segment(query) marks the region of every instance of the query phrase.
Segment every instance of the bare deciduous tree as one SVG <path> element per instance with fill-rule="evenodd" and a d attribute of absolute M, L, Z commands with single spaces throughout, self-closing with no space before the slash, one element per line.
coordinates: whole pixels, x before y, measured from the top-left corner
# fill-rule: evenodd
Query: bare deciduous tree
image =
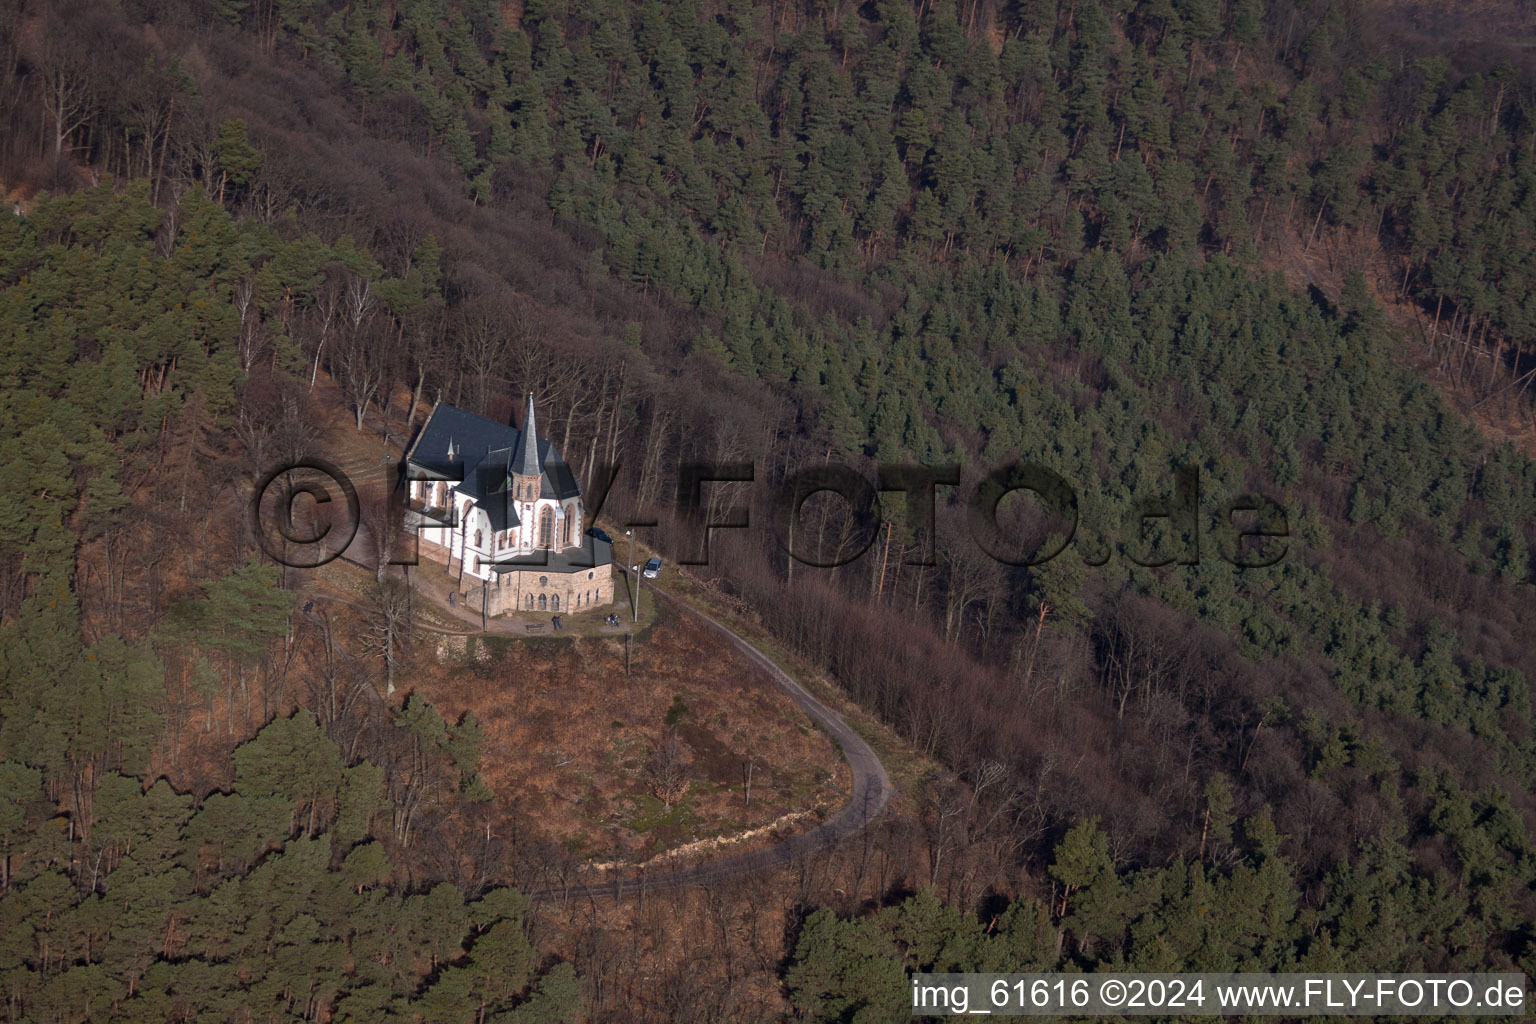
<path fill-rule="evenodd" d="M 478 298 L 461 307 L 456 320 L 456 347 L 464 369 L 465 406 L 473 411 L 482 414 L 486 412 L 492 396 L 505 387 L 511 334 L 509 322 L 510 307 L 492 299 Z"/>
<path fill-rule="evenodd" d="M 41 102 L 52 126 L 52 152 L 56 158 L 62 155 L 66 143 L 77 130 L 85 126 L 96 113 L 98 97 L 91 56 L 78 33 L 79 19 L 84 12 L 74 4 L 48 5 L 49 16 L 42 30 L 38 80 Z"/>
<path fill-rule="evenodd" d="M 373 559 L 376 582 L 381 583 L 385 581 L 392 558 L 404 552 L 398 550 L 406 536 L 404 519 L 406 512 L 401 491 L 386 494 L 379 487 L 364 495 L 362 503 L 362 525 L 367 534 L 368 548 Z"/>
<path fill-rule="evenodd" d="M 663 801 L 665 809 L 670 810 L 673 803 L 683 795 L 688 785 L 688 765 L 682 743 L 675 730 L 669 728 L 645 763 L 645 774 L 655 796 Z"/>
<path fill-rule="evenodd" d="M 952 642 L 957 641 L 968 611 L 979 602 L 996 599 L 1003 584 L 1003 567 L 967 537 L 958 537 L 947 545 L 943 561 L 948 568 L 945 587 L 944 628 L 945 637 Z"/>
<path fill-rule="evenodd" d="M 379 396 L 388 372 L 388 353 L 376 323 L 366 309 L 360 313 L 355 296 L 349 295 L 347 324 L 334 345 L 331 361 L 333 373 L 347 398 L 354 415 L 356 428 L 361 431 L 367 410 Z"/>
<path fill-rule="evenodd" d="M 410 599 L 407 587 L 399 581 L 387 580 L 371 586 L 368 596 L 368 624 L 363 637 L 363 653 L 383 657 L 386 669 L 386 696 L 393 695 L 395 676 L 399 665 L 411 642 Z"/>
<path fill-rule="evenodd" d="M 260 329 L 259 316 L 253 305 L 254 281 L 252 277 L 246 277 L 236 283 L 232 291 L 232 300 L 239 318 L 238 348 L 242 370 L 249 371 L 264 342 L 264 337 Z"/>

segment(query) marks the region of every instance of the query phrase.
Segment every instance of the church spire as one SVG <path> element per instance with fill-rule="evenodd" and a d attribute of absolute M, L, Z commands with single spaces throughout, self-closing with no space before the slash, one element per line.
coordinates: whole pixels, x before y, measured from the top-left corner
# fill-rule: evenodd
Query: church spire
<path fill-rule="evenodd" d="M 516 475 L 537 477 L 542 474 L 541 461 L 538 454 L 538 439 L 536 431 L 533 394 L 528 392 L 525 415 L 521 433 L 511 461 L 510 472 Z"/>

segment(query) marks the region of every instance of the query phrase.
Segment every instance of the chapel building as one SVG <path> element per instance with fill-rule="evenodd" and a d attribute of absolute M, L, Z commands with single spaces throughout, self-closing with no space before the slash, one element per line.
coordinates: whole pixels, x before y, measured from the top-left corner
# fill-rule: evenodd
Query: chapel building
<path fill-rule="evenodd" d="M 570 467 L 550 441 L 538 437 L 533 398 L 529 393 L 521 431 L 439 401 L 406 454 L 408 495 L 422 554 L 445 565 L 456 577 L 464 605 L 491 615 L 513 612 L 573 613 L 610 604 L 613 599 L 611 544 L 588 534 L 581 489 Z"/>

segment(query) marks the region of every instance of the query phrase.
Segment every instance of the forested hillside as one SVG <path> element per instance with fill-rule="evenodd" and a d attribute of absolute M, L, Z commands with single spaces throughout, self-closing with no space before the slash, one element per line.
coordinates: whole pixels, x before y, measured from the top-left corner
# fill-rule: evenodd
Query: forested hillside
<path fill-rule="evenodd" d="M 386 889 L 413 843 L 411 810 L 425 800 L 452 808 L 458 791 L 475 800 L 478 733 L 472 718 L 451 726 L 421 701 L 391 713 L 376 701 L 339 716 L 336 705 L 357 702 L 356 686 L 304 657 L 316 641 L 296 619 L 275 568 L 236 561 L 254 554 L 230 485 L 304 432 L 294 408 L 252 388 L 236 295 L 242 282 L 262 303 L 302 300 L 330 268 L 372 264 L 348 243 L 277 235 L 192 192 L 166 217 L 141 180 L 117 194 L 104 186 L 43 202 L 3 224 L 4 472 L 20 507 L 3 539 L 5 621 L 0 640 L 0 991 L 6 1019 L 45 1020 L 294 1019 L 337 1013 L 360 1021 L 386 1013 L 446 1014 L 517 1007 L 522 1019 L 556 1020 L 580 1000 L 569 964 L 542 973 L 521 927 L 526 901 L 511 890 L 423 884 L 411 895 Z M 294 711 L 286 687 L 306 691 L 309 710 Z M 238 436 L 249 463 L 230 450 Z"/>
<path fill-rule="evenodd" d="M 24 213 L 0 224 L 7 476 L 26 511 L 4 534 L 0 755 L 37 798 L 14 817 L 19 873 L 5 876 L 0 915 L 34 916 L 32 885 L 84 907 L 113 889 L 108 867 L 91 863 L 91 803 L 107 778 L 150 782 L 176 765 L 182 732 L 224 727 L 223 756 L 304 695 L 287 684 L 290 610 L 238 527 L 222 538 L 185 511 L 211 492 L 224 503 L 277 458 L 312 452 L 313 383 L 333 379 L 360 429 L 409 432 L 385 398 L 406 393 L 503 416 L 529 387 L 590 492 L 618 464 L 608 518 L 661 519 L 651 538 L 671 556 L 698 552 L 697 529 L 670 510 L 680 463 L 751 461 L 753 530 L 716 532 L 705 574 L 720 595 L 946 769 L 910 791 L 901 821 L 875 839 L 899 867 L 798 890 L 782 949 L 755 962 L 806 1020 L 901 1019 L 900 965 L 1400 969 L 1536 968 L 1536 739 L 1531 722 L 1530 578 L 1536 209 L 1536 70 L 1489 48 L 1436 47 L 1402 6 L 1295 0 L 932 0 L 867 4 L 242 0 L 6 3 L 0 30 L 5 123 L 0 176 Z M 941 488 L 934 535 L 889 491 L 866 525 L 817 498 L 797 544 L 865 554 L 837 570 L 795 565 L 770 527 L 774 487 L 797 469 L 831 463 L 958 465 L 965 487 Z M 1081 507 L 1076 537 L 1060 556 L 1033 567 L 1001 564 L 971 539 L 964 500 L 979 478 L 1015 460 L 1043 464 L 1069 481 Z M 131 994 L 138 981 L 95 951 L 106 919 L 59 947 L 36 935 L 7 946 L 11 1015 L 32 1014 L 61 972 L 96 969 Z M 1273 565 L 1239 568 L 1218 511 L 1246 492 L 1285 512 L 1290 535 Z M 382 712 L 319 717 L 353 773 L 402 743 Z M 1200 513 L 1150 550 L 1126 519 L 1197 468 Z M 621 1020 L 598 940 L 570 943 L 589 1012 Z M 329 834 L 333 874 L 369 829 L 304 824 L 295 803 L 269 854 Z M 398 901 L 454 871 L 390 839 Z M 248 635 L 191 608 L 197 596 L 261 606 Z M 391 995 L 409 1004 L 438 975 L 420 952 Z M 195 804 L 237 777 L 180 767 Z M 699 1019 L 769 1019 L 774 1008 L 718 1004 Z M 1044 544 L 1057 525 L 1006 506 Z M 219 870 L 234 879 L 262 858 L 247 852 Z M 636 1020 L 679 1013 L 631 1003 Z"/>

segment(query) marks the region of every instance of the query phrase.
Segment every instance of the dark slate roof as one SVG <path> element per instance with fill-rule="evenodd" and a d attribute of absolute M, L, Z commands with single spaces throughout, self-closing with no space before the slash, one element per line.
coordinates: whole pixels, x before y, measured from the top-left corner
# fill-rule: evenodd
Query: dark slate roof
<path fill-rule="evenodd" d="M 468 496 L 489 515 L 492 529 L 498 532 L 517 526 L 520 521 L 508 497 L 508 476 L 523 440 L 523 432 L 439 401 L 405 457 L 410 467 L 427 475 L 461 479 L 453 489 Z M 572 471 L 549 441 L 535 438 L 542 478 L 541 497 L 563 500 L 582 494 Z"/>
<path fill-rule="evenodd" d="M 527 396 L 523 427 L 509 464 L 509 468 L 512 473 L 525 476 L 539 475 L 543 467 L 543 461 L 540 457 L 534 407 L 533 395 L 530 391 Z"/>
<path fill-rule="evenodd" d="M 606 567 L 612 564 L 611 544 L 588 535 L 581 546 L 566 548 L 560 551 L 538 551 L 528 555 L 506 559 L 493 563 L 490 567 L 494 571 L 500 573 L 538 569 L 553 573 L 570 573 Z"/>
<path fill-rule="evenodd" d="M 477 464 L 487 451 L 498 448 L 510 448 L 517 440 L 518 432 L 513 428 L 465 411 L 446 403 L 438 402 L 406 456 L 407 462 L 426 469 L 433 469 L 454 463 Z M 448 453 L 451 444 L 456 454 L 451 459 Z"/>
<path fill-rule="evenodd" d="M 490 451 L 483 460 L 483 469 L 477 471 L 480 477 L 480 491 L 470 492 L 477 505 L 485 510 L 492 523 L 492 529 L 497 532 L 518 526 L 521 521 L 516 512 L 510 484 L 509 472 L 513 448 L 504 448 Z"/>
<path fill-rule="evenodd" d="M 581 491 L 573 472 L 553 445 L 547 441 L 540 441 L 540 457 L 544 471 L 543 483 L 541 497 L 550 497 L 560 500 L 580 496 Z"/>

